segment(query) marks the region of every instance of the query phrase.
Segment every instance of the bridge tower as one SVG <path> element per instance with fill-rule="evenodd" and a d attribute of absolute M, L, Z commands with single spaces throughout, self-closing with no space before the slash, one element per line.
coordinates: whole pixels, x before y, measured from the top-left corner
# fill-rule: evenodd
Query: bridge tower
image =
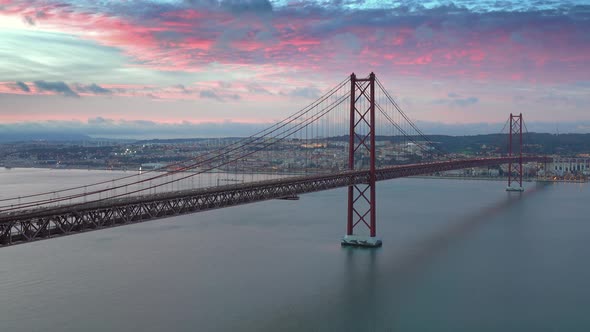
<path fill-rule="evenodd" d="M 368 78 L 358 78 L 353 72 L 351 76 L 350 103 L 349 153 L 348 170 L 356 170 L 363 167 L 362 162 L 368 159 L 369 163 L 369 173 L 366 184 L 348 185 L 348 207 L 347 232 L 341 243 L 344 246 L 378 247 L 382 246 L 382 241 L 376 237 L 376 199 L 375 132 L 375 74 L 371 73 Z M 355 234 L 354 230 L 357 226 L 365 228 L 365 234 Z"/>
<path fill-rule="evenodd" d="M 508 185 L 506 189 L 508 191 L 516 191 L 521 192 L 525 190 L 522 184 L 523 172 L 522 145 L 523 144 L 522 135 L 523 120 L 522 113 L 518 115 L 513 115 L 511 112 L 510 117 L 510 125 L 508 153 L 509 157 L 514 157 L 518 155 L 519 160 L 517 164 L 513 163 L 511 159 L 509 163 L 508 174 Z M 518 141 L 517 145 L 515 148 L 515 141 Z"/>

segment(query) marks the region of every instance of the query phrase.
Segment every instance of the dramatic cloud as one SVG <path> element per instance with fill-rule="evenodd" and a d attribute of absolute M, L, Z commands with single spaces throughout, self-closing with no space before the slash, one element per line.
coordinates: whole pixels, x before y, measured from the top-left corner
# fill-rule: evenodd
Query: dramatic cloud
<path fill-rule="evenodd" d="M 410 0 L 392 1 L 356 0 L 352 1 L 332 0 L 289 1 L 285 0 L 187 0 L 162 1 L 142 0 L 127 1 L 56 0 L 0 0 L 0 93 L 0 97 L 35 98 L 41 95 L 81 96 L 80 101 L 89 105 L 110 100 L 106 109 L 124 108 L 120 116 L 128 119 L 142 117 L 144 108 L 126 109 L 119 98 L 149 100 L 153 103 L 170 103 L 170 110 L 192 102 L 196 111 L 176 114 L 193 121 L 214 104 L 226 119 L 260 108 L 254 102 L 272 104 L 285 97 L 284 108 L 300 106 L 298 102 L 315 98 L 352 72 L 362 75 L 374 71 L 394 93 L 410 103 L 418 118 L 444 121 L 487 122 L 499 121 L 509 113 L 526 109 L 532 117 L 545 121 L 582 118 L 590 121 L 590 115 L 583 111 L 590 101 L 590 5 L 584 0 L 516 1 L 483 1 L 461 0 L 447 2 Z M 46 117 L 77 118 L 78 109 L 67 109 L 60 106 L 60 112 Z M 256 114 L 261 120 L 274 119 L 280 108 Z M 68 99 L 51 98 L 55 104 Z"/>
<path fill-rule="evenodd" d="M 89 85 L 80 85 L 82 84 L 75 85 L 75 88 L 78 93 L 90 93 L 96 95 L 105 95 L 112 94 L 112 90 L 106 89 L 94 83 L 93 83 Z"/>
<path fill-rule="evenodd" d="M 214 91 L 210 90 L 204 90 L 200 92 L 200 97 L 203 98 L 209 98 L 219 100 L 220 98 Z"/>
<path fill-rule="evenodd" d="M 221 8 L 223 8 L 232 12 L 241 13 L 247 12 L 264 13 L 272 11 L 272 7 L 271 3 L 267 0 L 222 0 L 220 3 Z"/>
<path fill-rule="evenodd" d="M 35 81 L 34 84 L 39 91 L 47 91 L 57 93 L 67 97 L 79 97 L 79 95 L 70 88 L 66 83 L 62 82 L 47 82 L 42 80 L 40 81 Z"/>
<path fill-rule="evenodd" d="M 256 83 L 252 83 L 247 85 L 247 89 L 249 93 L 265 95 L 272 95 L 273 93 Z"/>
<path fill-rule="evenodd" d="M 202 90 L 200 93 L 200 97 L 203 98 L 213 99 L 219 101 L 230 101 L 228 100 L 235 101 L 242 99 L 239 95 L 235 94 L 220 93 L 213 90 Z"/>
<path fill-rule="evenodd" d="M 24 92 L 29 92 L 31 91 L 27 84 L 26 84 L 22 82 L 16 82 L 15 84 Z"/>
<path fill-rule="evenodd" d="M 476 104 L 479 100 L 478 98 L 474 97 L 467 97 L 469 98 L 459 99 L 454 99 L 452 102 L 457 105 L 460 106 L 467 106 Z"/>
<path fill-rule="evenodd" d="M 370 67 L 379 72 L 443 77 L 494 78 L 506 80 L 567 80 L 589 74 L 585 66 L 590 60 L 590 46 L 586 32 L 590 25 L 587 6 L 546 6 L 540 9 L 531 4 L 524 7 L 514 2 L 498 7 L 491 3 L 474 7 L 467 1 L 427 8 L 414 1 L 406 1 L 394 6 L 385 2 L 380 8 L 369 2 L 322 1 L 306 4 L 277 2 L 274 7 L 268 0 L 225 0 L 220 2 L 203 0 L 174 3 L 145 2 L 142 6 L 135 1 L 100 6 L 89 1 L 62 2 L 50 1 L 9 1 L 3 12 L 24 17 L 36 17 L 38 26 L 62 27 L 86 39 L 92 39 L 103 45 L 119 48 L 140 66 L 169 71 L 184 70 L 195 71 L 212 62 L 228 65 L 267 64 L 309 71 L 328 71 Z M 267 13 L 264 17 L 249 14 Z"/>
<path fill-rule="evenodd" d="M 448 98 L 446 99 L 438 99 L 433 102 L 435 104 L 444 104 L 454 106 L 464 107 L 473 105 L 478 103 L 479 99 L 475 97 L 468 97 L 464 98 L 460 95 L 452 92 L 448 94 Z"/>
<path fill-rule="evenodd" d="M 292 91 L 287 93 L 286 95 L 294 97 L 299 97 L 311 99 L 316 99 L 321 96 L 321 92 L 319 89 L 312 87 L 305 87 L 303 88 L 297 88 Z"/>
<path fill-rule="evenodd" d="M 35 22 L 33 18 L 29 16 L 23 16 L 23 21 L 32 26 L 36 25 L 35 24 Z"/>

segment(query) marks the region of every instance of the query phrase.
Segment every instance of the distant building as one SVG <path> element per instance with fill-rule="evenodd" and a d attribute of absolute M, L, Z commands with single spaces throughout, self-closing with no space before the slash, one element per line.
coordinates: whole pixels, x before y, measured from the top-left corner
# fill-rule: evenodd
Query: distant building
<path fill-rule="evenodd" d="M 141 167 L 143 170 L 152 169 L 158 169 L 162 168 L 166 166 L 166 164 L 160 163 L 143 163 L 142 162 Z"/>
<path fill-rule="evenodd" d="M 584 174 L 586 175 L 590 174 L 590 158 L 571 158 L 557 157 L 553 159 L 553 162 L 549 166 L 549 170 L 556 174 L 561 176 L 565 174 Z"/>

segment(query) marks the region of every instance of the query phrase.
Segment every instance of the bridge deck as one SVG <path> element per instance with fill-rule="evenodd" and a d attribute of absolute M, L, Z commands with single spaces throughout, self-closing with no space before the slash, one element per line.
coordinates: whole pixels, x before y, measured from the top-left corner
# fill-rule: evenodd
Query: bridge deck
<path fill-rule="evenodd" d="M 363 170 L 311 176 L 301 176 L 231 185 L 158 194 L 135 196 L 118 199 L 104 199 L 91 202 L 13 211 L 9 213 L 0 213 L 0 247 L 49 238 L 150 220 L 249 203 L 341 187 L 368 182 L 369 170 Z M 450 170 L 504 164 L 510 162 L 518 162 L 518 157 L 497 157 L 403 165 L 377 169 L 376 176 L 378 181 Z M 528 156 L 523 158 L 523 162 L 550 162 L 548 157 Z"/>

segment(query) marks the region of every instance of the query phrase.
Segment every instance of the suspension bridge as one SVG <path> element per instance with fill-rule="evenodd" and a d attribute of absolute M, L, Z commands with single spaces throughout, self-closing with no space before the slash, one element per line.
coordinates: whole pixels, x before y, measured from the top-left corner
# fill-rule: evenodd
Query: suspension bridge
<path fill-rule="evenodd" d="M 507 151 L 483 158 L 469 158 L 445 153 L 436 142 L 431 141 L 410 119 L 373 73 L 367 77 L 358 78 L 354 73 L 309 105 L 286 118 L 248 137 L 238 139 L 197 154 L 192 158 L 148 171 L 83 185 L 5 198 L 0 197 L 0 247 L 180 215 L 343 187 L 347 187 L 348 206 L 345 235 L 341 244 L 374 247 L 381 246 L 381 241 L 377 236 L 376 193 L 375 188 L 378 181 L 474 167 L 485 167 L 508 164 L 508 191 L 522 191 L 523 163 L 533 162 L 550 163 L 549 157 L 523 154 L 523 114 L 509 116 Z"/>

